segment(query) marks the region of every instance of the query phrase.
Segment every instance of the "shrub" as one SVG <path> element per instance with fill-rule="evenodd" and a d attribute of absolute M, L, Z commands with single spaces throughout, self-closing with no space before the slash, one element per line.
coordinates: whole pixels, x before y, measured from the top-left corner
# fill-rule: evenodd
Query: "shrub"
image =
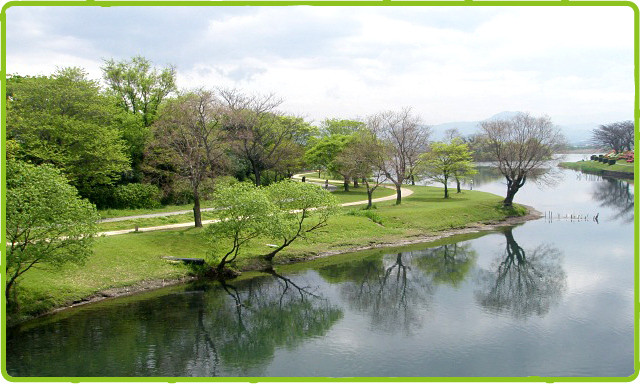
<path fill-rule="evenodd" d="M 139 184 L 129 184 L 116 187 L 114 191 L 113 197 L 115 208 L 126 209 L 149 208 L 158 208 L 160 205 L 160 192 L 157 186 L 149 184 Z"/>

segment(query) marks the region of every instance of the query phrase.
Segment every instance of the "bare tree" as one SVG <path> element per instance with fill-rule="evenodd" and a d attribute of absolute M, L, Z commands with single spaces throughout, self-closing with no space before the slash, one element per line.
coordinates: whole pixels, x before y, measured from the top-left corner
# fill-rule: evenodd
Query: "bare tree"
<path fill-rule="evenodd" d="M 200 187 L 203 181 L 218 174 L 223 167 L 224 153 L 224 144 L 220 132 L 222 120 L 222 108 L 219 101 L 211 91 L 198 90 L 186 94 L 168 102 L 156 122 L 152 127 L 153 138 L 147 148 L 147 159 L 152 167 L 169 169 L 178 176 L 188 180 L 192 189 L 194 201 L 193 207 L 195 226 L 202 227 L 200 207 Z"/>
<path fill-rule="evenodd" d="M 600 147 L 609 148 L 619 152 L 626 150 L 630 150 L 634 148 L 634 134 L 635 130 L 634 121 L 629 120 L 625 121 L 601 125 L 592 131 L 592 143 Z"/>
<path fill-rule="evenodd" d="M 552 159 L 554 151 L 560 148 L 564 143 L 564 139 L 558 127 L 554 125 L 549 117 L 545 116 L 536 118 L 524 113 L 520 113 L 511 118 L 485 121 L 481 123 L 481 127 L 487 139 L 487 145 L 490 149 L 500 171 L 507 181 L 507 193 L 503 203 L 505 207 L 512 206 L 514 196 L 525 183 L 530 175 L 538 173 L 543 169 L 546 161 Z"/>
<path fill-rule="evenodd" d="M 419 155 L 426 150 L 430 133 L 430 127 L 421 125 L 421 118 L 412 114 L 411 108 L 407 107 L 398 112 L 390 111 L 379 113 L 368 118 L 367 125 L 380 141 L 384 155 L 377 166 L 395 186 L 397 195 L 396 204 L 401 204 L 401 184 L 411 173 L 413 169 L 418 163 Z"/>
<path fill-rule="evenodd" d="M 261 185 L 261 176 L 263 171 L 274 168 L 292 152 L 290 147 L 296 134 L 298 128 L 297 124 L 291 124 L 297 120 L 284 118 L 277 109 L 284 101 L 273 94 L 263 95 L 246 95 L 237 90 L 221 89 L 219 94 L 227 109 L 224 128 L 233 147 L 237 154 L 248 162 L 254 175 L 256 187 Z"/>

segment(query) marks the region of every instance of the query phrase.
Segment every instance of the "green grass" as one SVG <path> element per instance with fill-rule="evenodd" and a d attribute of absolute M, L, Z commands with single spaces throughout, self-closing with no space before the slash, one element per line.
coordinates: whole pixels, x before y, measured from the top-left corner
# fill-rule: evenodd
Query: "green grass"
<path fill-rule="evenodd" d="M 101 218 L 113 218 L 131 216 L 147 214 L 178 211 L 187 210 L 193 210 L 193 204 L 177 205 L 167 205 L 160 208 L 150 209 L 115 209 L 97 210 Z M 208 208 L 213 207 L 212 202 L 204 200 L 201 203 L 201 208 Z"/>
<path fill-rule="evenodd" d="M 571 162 L 564 162 L 559 164 L 561 167 L 588 172 L 600 173 L 604 170 L 609 171 L 620 172 L 634 174 L 634 163 L 627 163 L 626 160 L 619 160 L 616 164 L 612 165 L 606 165 L 600 162 L 589 160 L 585 161 Z"/>
<path fill-rule="evenodd" d="M 208 251 L 223 252 L 229 245 L 222 240 L 209 245 L 202 235 L 202 229 L 191 228 L 185 229 L 126 234 L 97 239 L 94 253 L 83 266 L 67 265 L 58 270 L 35 270 L 25 274 L 18 291 L 23 313 L 32 315 L 69 304 L 108 289 L 133 285 L 147 280 L 174 279 L 189 275 L 192 271 L 186 266 L 169 262 L 162 256 L 205 258 Z M 511 215 L 524 214 L 526 210 L 520 207 L 510 210 L 501 209 L 501 197 L 478 191 L 465 191 L 459 194 L 453 193 L 449 199 L 444 199 L 441 187 L 410 187 L 415 193 L 403 199 L 402 205 L 395 205 L 395 200 L 376 203 L 376 208 L 368 213 L 361 208 L 345 207 L 339 215 L 331 218 L 328 226 L 310 234 L 308 238 L 297 241 L 276 256 L 275 262 L 302 260 L 326 251 L 345 251 L 357 246 L 387 243 L 455 228 L 461 228 L 473 223 L 499 220 Z M 255 269 L 261 262 L 260 256 L 273 249 L 266 245 L 277 241 L 267 238 L 258 238 L 250 243 L 240 254 L 236 267 L 245 270 Z"/>

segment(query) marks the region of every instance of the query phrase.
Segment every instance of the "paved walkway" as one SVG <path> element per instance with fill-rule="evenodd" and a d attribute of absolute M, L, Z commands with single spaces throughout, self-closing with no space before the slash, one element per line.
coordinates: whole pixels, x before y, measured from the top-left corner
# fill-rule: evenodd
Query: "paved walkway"
<path fill-rule="evenodd" d="M 138 232 L 145 232 L 172 229 L 185 228 L 193 227 L 193 222 L 188 222 L 186 223 L 168 224 L 168 225 L 140 228 L 139 227 Z M 180 211 L 145 215 L 129 216 L 126 218 L 118 218 L 113 221 L 119 221 L 138 218 L 153 217 L 165 216 L 188 213 L 192 212 L 192 209 L 187 211 Z M 135 229 L 127 229 L 123 230 L 117 230 L 113 231 L 99 232 L 97 236 L 112 236 L 135 232 Z M 392 193 L 392 195 L 384 197 L 372 199 L 372 203 L 392 200 L 396 200 L 396 195 Z M 352 202 L 340 204 L 342 206 L 350 206 L 367 204 L 369 200 L 363 200 L 361 201 Z M 413 191 L 407 188 L 401 188 L 402 198 L 412 195 Z M 305 178 L 310 182 L 316 183 L 321 182 L 324 184 L 325 180 L 314 178 Z M 205 225 L 219 221 L 216 218 L 211 220 L 203 220 L 201 224 Z M 293 179 L 301 179 L 302 175 L 294 175 Z M 341 183 L 341 181 L 335 180 L 329 180 L 330 183 Z M 395 186 L 384 186 L 382 187 L 390 188 L 395 190 Z M 207 209 L 201 209 L 204 210 L 211 210 L 212 208 Z"/>

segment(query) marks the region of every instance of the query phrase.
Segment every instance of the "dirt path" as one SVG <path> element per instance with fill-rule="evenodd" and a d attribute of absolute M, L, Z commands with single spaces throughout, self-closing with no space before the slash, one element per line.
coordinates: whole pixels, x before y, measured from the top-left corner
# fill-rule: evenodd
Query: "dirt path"
<path fill-rule="evenodd" d="M 178 223 L 152 227 L 138 228 L 137 232 L 145 232 L 163 230 L 193 227 L 193 222 L 188 222 L 186 223 Z M 115 221 L 123 221 L 129 219 L 152 217 L 156 217 L 188 213 L 193 211 L 177 211 L 175 212 L 162 213 L 145 215 L 129 216 L 126 218 L 117 218 L 118 220 L 112 220 Z M 119 230 L 100 232 L 99 231 L 98 236 L 113 236 L 136 232 L 136 229 L 126 229 L 124 230 Z M 384 201 L 392 200 L 396 199 L 396 195 L 394 194 L 389 196 L 373 199 L 372 200 L 373 203 Z M 342 206 L 350 206 L 367 204 L 368 200 L 359 201 L 340 204 Z M 407 188 L 401 188 L 401 191 L 403 198 L 412 195 L 413 191 Z M 203 220 L 201 224 L 205 225 L 219 221 L 216 219 L 212 219 L 210 220 Z M 306 179 L 314 182 L 321 179 L 310 179 Z M 387 188 L 395 189 L 395 187 L 385 186 Z M 330 182 L 335 182 L 335 180 L 330 180 Z M 202 210 L 212 210 L 212 208 L 207 209 Z M 300 175 L 294 175 L 295 178 Z"/>

